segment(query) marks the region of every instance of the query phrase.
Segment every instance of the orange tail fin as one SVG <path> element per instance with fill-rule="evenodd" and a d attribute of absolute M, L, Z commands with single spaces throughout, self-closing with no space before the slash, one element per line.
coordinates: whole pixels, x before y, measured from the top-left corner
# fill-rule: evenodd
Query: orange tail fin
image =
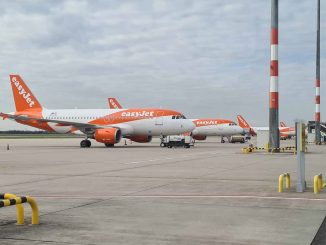
<path fill-rule="evenodd" d="M 23 111 L 31 109 L 42 109 L 41 105 L 31 91 L 27 86 L 23 80 L 19 75 L 10 75 L 10 80 L 12 88 L 15 103 L 16 109 L 16 111 Z"/>
<path fill-rule="evenodd" d="M 245 129 L 249 129 L 251 128 L 250 126 L 244 118 L 240 115 L 237 116 L 238 123 L 240 127 Z"/>
<path fill-rule="evenodd" d="M 280 122 L 280 127 L 286 127 L 286 124 L 284 122 Z"/>
<path fill-rule="evenodd" d="M 111 109 L 122 109 L 122 107 L 119 103 L 116 98 L 108 98 L 108 107 Z"/>

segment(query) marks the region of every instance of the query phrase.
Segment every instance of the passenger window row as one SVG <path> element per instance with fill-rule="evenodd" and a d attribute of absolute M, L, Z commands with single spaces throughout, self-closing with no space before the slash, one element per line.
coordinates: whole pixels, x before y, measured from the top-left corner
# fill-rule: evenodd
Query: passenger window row
<path fill-rule="evenodd" d="M 175 115 L 171 117 L 173 118 L 171 119 L 185 119 L 187 118 L 183 115 Z"/>
<path fill-rule="evenodd" d="M 55 117 L 49 116 L 51 117 L 46 117 L 46 119 L 60 120 L 61 118 L 61 120 L 74 119 L 98 119 L 102 117 L 70 117 L 72 116 L 68 117 Z"/>

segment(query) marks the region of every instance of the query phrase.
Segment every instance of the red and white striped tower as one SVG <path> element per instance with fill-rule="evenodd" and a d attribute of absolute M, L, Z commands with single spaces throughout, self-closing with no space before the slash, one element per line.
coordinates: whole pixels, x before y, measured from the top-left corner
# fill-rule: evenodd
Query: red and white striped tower
<path fill-rule="evenodd" d="M 316 51 L 316 83 L 315 102 L 315 140 L 316 144 L 320 144 L 321 143 L 320 124 L 320 0 L 317 0 L 317 32 Z"/>
<path fill-rule="evenodd" d="M 271 50 L 270 73 L 270 80 L 269 103 L 269 148 L 271 149 L 280 147 L 279 130 L 278 124 L 279 120 L 279 109 L 278 78 L 278 0 L 271 0 Z"/>

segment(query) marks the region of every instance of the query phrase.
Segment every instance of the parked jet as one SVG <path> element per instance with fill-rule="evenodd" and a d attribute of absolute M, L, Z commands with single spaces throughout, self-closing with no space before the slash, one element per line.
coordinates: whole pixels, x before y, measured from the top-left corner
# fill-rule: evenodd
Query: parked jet
<path fill-rule="evenodd" d="M 181 113 L 173 110 L 152 108 L 116 109 L 47 109 L 42 106 L 19 75 L 10 75 L 10 79 L 16 108 L 16 112 L 8 113 L 0 113 L 1 117 L 15 120 L 16 122 L 51 132 L 80 134 L 85 135 L 85 140 L 81 140 L 80 147 L 90 147 L 92 142 L 88 139 L 94 139 L 98 142 L 104 143 L 106 147 L 110 147 L 119 142 L 122 137 L 128 138 L 137 142 L 149 142 L 153 136 L 180 134 L 193 130 L 195 127 L 191 120 L 186 119 Z"/>
<path fill-rule="evenodd" d="M 250 126 L 244 118 L 240 115 L 238 115 L 237 118 L 239 125 L 249 134 L 253 136 L 255 136 L 256 135 L 258 130 L 269 130 L 269 127 L 254 127 Z M 285 125 L 284 122 L 280 122 L 282 123 L 280 124 L 284 126 L 279 127 L 280 135 L 283 138 L 290 138 L 293 136 L 295 136 L 295 128 L 293 127 L 287 127 L 283 125 Z"/>
<path fill-rule="evenodd" d="M 222 119 L 211 118 L 208 118 L 204 119 L 191 119 L 196 126 L 196 127 L 191 133 L 192 137 L 196 140 L 206 140 L 207 136 L 221 136 L 221 142 L 223 143 L 225 142 L 224 137 L 227 137 L 229 140 L 231 136 L 235 135 L 239 135 L 244 133 L 244 130 L 240 127 L 234 122 L 230 120 Z M 110 109 L 117 108 L 122 109 L 122 107 L 116 98 L 108 98 L 108 104 Z"/>
<path fill-rule="evenodd" d="M 281 122 L 280 123 L 280 127 L 286 127 L 286 125 L 283 121 Z"/>

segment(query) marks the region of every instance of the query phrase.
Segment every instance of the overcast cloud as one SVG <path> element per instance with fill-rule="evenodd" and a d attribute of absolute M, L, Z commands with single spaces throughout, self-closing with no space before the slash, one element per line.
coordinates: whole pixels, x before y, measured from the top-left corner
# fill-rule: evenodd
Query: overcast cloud
<path fill-rule="evenodd" d="M 48 108 L 106 108 L 108 96 L 116 96 L 124 107 L 161 107 L 175 109 L 182 112 L 189 118 L 214 117 L 227 118 L 236 120 L 236 114 L 241 114 L 255 125 L 268 125 L 268 105 L 270 40 L 270 0 L 218 0 L 192 1 L 188 0 L 154 1 L 108 1 L 104 0 L 74 1 L 37 0 L 33 1 L 0 1 L 0 85 L 0 111 L 14 111 L 14 105 L 8 74 L 20 74 L 42 104 Z M 316 26 L 316 1 L 306 0 L 280 0 L 279 2 L 280 118 L 290 124 L 297 118 L 313 119 L 314 113 L 315 54 Z M 325 121 L 326 106 L 322 105 L 326 98 L 326 30 L 326 6 L 322 0 L 321 21 L 321 116 Z M 27 128 L 7 121 L 0 121 L 0 129 Z"/>

